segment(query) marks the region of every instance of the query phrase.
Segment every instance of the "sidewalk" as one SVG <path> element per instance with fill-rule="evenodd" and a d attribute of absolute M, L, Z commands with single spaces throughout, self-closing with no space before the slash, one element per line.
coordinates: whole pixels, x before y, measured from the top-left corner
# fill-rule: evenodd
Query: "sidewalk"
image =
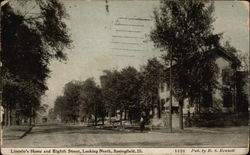
<path fill-rule="evenodd" d="M 222 133 L 227 134 L 235 134 L 244 133 L 248 133 L 249 129 L 249 127 L 247 126 L 227 126 L 225 127 L 184 127 L 184 130 L 180 130 L 179 128 L 174 128 L 172 129 L 173 133 L 188 133 L 193 134 L 191 133 L 202 134 L 218 134 Z M 158 128 L 151 131 L 148 132 L 150 133 L 170 133 L 168 128 Z"/>
<path fill-rule="evenodd" d="M 3 127 L 3 140 L 10 140 L 19 139 L 26 135 L 29 131 L 30 132 L 33 126 L 21 125 L 19 126 L 15 126 Z"/>

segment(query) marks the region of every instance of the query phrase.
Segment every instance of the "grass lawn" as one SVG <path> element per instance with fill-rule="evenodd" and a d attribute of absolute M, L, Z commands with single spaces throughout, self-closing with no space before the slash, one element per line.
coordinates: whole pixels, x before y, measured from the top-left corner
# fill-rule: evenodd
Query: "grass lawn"
<path fill-rule="evenodd" d="M 3 130 L 3 139 L 6 140 L 10 140 L 19 139 L 25 132 L 29 130 L 31 126 L 25 125 L 21 125 L 19 126 L 11 126 L 5 127 L 4 125 Z"/>

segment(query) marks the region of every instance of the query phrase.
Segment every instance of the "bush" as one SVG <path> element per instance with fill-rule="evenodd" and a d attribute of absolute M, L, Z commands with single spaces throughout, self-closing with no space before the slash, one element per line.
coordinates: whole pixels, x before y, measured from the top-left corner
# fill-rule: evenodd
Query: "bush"
<path fill-rule="evenodd" d="M 190 117 L 185 117 L 185 120 L 184 125 L 187 127 L 193 127 L 191 126 L 200 127 L 204 127 L 227 126 L 235 126 L 248 125 L 248 113 L 233 114 L 229 113 L 222 113 L 218 114 L 214 113 L 203 113 L 205 114 L 200 114 L 196 116 Z"/>

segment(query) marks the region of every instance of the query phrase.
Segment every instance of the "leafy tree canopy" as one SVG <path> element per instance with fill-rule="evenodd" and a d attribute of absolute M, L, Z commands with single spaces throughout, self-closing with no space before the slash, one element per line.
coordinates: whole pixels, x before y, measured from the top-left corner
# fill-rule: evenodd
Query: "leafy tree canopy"
<path fill-rule="evenodd" d="M 3 7 L 2 25 L 2 50 L 1 55 L 3 66 L 3 78 L 4 92 L 3 97 L 4 105 L 17 104 L 16 107 L 23 107 L 26 111 L 31 109 L 38 110 L 40 106 L 40 99 L 41 97 L 47 89 L 46 80 L 49 76 L 50 69 L 47 67 L 52 59 L 66 60 L 66 53 L 64 52 L 65 48 L 70 48 L 72 43 L 69 32 L 63 19 L 67 16 L 65 9 L 59 1 L 55 0 L 23 0 L 21 1 L 11 1 Z M 19 90 L 15 95 L 16 100 L 15 101 L 8 95 L 13 88 Z M 28 104 L 31 106 L 24 106 Z"/>
<path fill-rule="evenodd" d="M 155 27 L 151 33 L 151 38 L 155 44 L 156 47 L 163 49 L 166 53 L 165 59 L 168 64 L 170 61 L 170 54 L 172 54 L 173 64 L 175 64 L 173 74 L 173 91 L 176 97 L 182 99 L 190 93 L 192 89 L 191 87 L 195 81 L 199 81 L 198 86 L 199 87 L 206 84 L 204 79 L 205 78 L 203 70 L 211 71 L 211 75 L 213 75 L 214 69 L 213 71 L 214 66 L 212 62 L 204 57 L 209 50 L 217 46 L 219 46 L 219 42 L 221 34 L 213 34 L 213 26 L 214 18 L 213 16 L 214 6 L 213 2 L 209 1 L 185 0 L 168 1 L 162 0 L 161 3 L 160 9 L 154 11 L 155 19 Z"/>

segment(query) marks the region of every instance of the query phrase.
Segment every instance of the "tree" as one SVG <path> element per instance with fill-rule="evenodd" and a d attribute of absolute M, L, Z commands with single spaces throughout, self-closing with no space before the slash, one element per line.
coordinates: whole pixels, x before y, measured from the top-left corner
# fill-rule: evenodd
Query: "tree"
<path fill-rule="evenodd" d="M 151 58 L 153 59 L 149 59 L 146 65 L 142 67 L 141 71 L 141 85 L 140 92 L 141 108 L 144 109 L 144 112 L 145 110 L 148 116 L 150 110 L 154 112 L 154 105 L 157 105 L 159 102 L 159 96 L 158 91 L 160 83 L 161 82 L 164 80 L 162 79 L 163 73 L 163 65 L 155 58 Z M 161 108 L 158 104 L 158 107 L 159 111 L 161 111 Z M 158 113 L 160 118 L 160 114 L 161 112 Z"/>
<path fill-rule="evenodd" d="M 85 80 L 82 88 L 83 88 L 80 95 L 83 102 L 82 101 L 83 106 L 82 108 L 86 109 L 85 113 L 88 115 L 94 115 L 95 119 L 94 121 L 96 126 L 98 123 L 98 117 L 102 117 L 102 123 L 104 124 L 105 109 L 104 107 L 101 90 L 96 84 L 93 78 L 88 78 L 90 79 Z"/>
<path fill-rule="evenodd" d="M 243 52 L 237 49 L 233 46 L 231 44 L 229 41 L 226 41 L 223 46 L 225 50 L 229 52 L 229 54 L 231 54 L 234 58 L 239 60 L 241 64 L 240 65 L 240 70 L 248 72 L 249 66 L 248 55 L 247 53 L 243 53 Z"/>
<path fill-rule="evenodd" d="M 106 111 L 108 111 L 109 118 L 109 122 L 111 125 L 111 117 L 113 113 L 116 113 L 117 107 L 117 103 L 119 103 L 119 90 L 117 89 L 118 87 L 118 82 L 120 74 L 117 70 L 112 71 L 108 70 L 104 70 L 104 76 L 103 74 L 100 78 L 101 84 L 101 88 L 103 97 L 103 101 L 105 105 Z"/>
<path fill-rule="evenodd" d="M 70 119 L 71 113 L 71 109 L 72 107 L 67 104 L 67 100 L 65 96 L 58 96 L 55 101 L 54 108 L 54 114 L 56 118 L 60 118 L 61 120 L 61 122 L 68 122 Z"/>
<path fill-rule="evenodd" d="M 63 96 L 58 96 L 56 100 L 55 99 L 54 109 L 54 113 L 60 117 L 63 122 L 73 122 L 75 123 L 81 121 L 87 121 L 91 120 L 92 116 L 94 116 L 94 125 L 98 125 L 98 118 L 101 117 L 102 119 L 102 123 L 104 124 L 105 109 L 104 107 L 102 95 L 101 90 L 96 84 L 92 77 L 88 79 L 84 81 L 71 81 L 65 84 Z"/>
<path fill-rule="evenodd" d="M 64 96 L 66 100 L 66 105 L 65 110 L 68 111 L 68 115 L 67 116 L 69 120 L 69 121 L 73 121 L 75 124 L 78 121 L 79 117 L 80 108 L 81 100 L 80 95 L 82 91 L 82 88 L 84 83 L 81 81 L 71 81 L 67 83 L 66 83 L 64 87 Z"/>
<path fill-rule="evenodd" d="M 63 20 L 67 15 L 62 4 L 55 0 L 50 1 L 46 0 L 38 1 L 24 0 L 26 1 L 13 1 L 3 7 L 3 17 L 1 21 L 3 26 L 2 29 L 2 42 L 3 82 L 4 91 L 3 96 L 3 104 L 6 110 L 5 123 L 11 124 L 12 110 L 16 111 L 16 115 L 30 118 L 35 117 L 35 111 L 39 109 L 40 101 L 41 97 L 47 89 L 45 82 L 50 73 L 48 66 L 51 59 L 66 60 L 66 54 L 62 51 L 66 48 L 70 48 L 71 42 L 66 25 Z M 24 9 L 20 9 L 24 6 L 32 6 L 26 4 L 30 4 L 34 5 L 33 9 L 26 9 L 30 11 L 34 9 L 36 13 L 29 12 L 25 12 Z M 16 89 L 12 96 L 8 95 L 15 90 Z"/>
<path fill-rule="evenodd" d="M 123 114 L 125 111 L 125 119 L 127 119 L 128 114 L 130 121 L 133 116 L 131 116 L 136 114 L 134 113 L 139 113 L 140 107 L 139 103 L 140 97 L 140 92 L 139 94 L 141 84 L 140 79 L 140 75 L 138 71 L 134 68 L 130 66 L 125 68 L 124 68 L 120 71 L 115 70 L 113 71 L 104 71 L 105 75 L 101 76 L 101 80 L 102 92 L 105 104 L 107 111 L 109 111 L 109 116 L 110 122 L 111 124 L 111 112 L 119 110 L 120 120 L 120 124 L 122 127 Z M 129 114 L 127 113 L 129 110 Z"/>
<path fill-rule="evenodd" d="M 211 84 L 203 80 L 207 77 L 201 75 L 205 70 L 210 71 L 213 76 L 214 69 L 214 66 L 211 60 L 204 59 L 204 54 L 214 47 L 219 45 L 220 34 L 213 34 L 213 27 L 212 23 L 214 22 L 213 14 L 214 8 L 213 2 L 207 1 L 186 0 L 166 1 L 162 0 L 161 3 L 160 9 L 154 11 L 155 21 L 155 27 L 151 33 L 151 38 L 155 44 L 155 46 L 167 52 L 164 58 L 169 64 L 171 54 L 175 65 L 173 73 L 175 73 L 173 76 L 173 94 L 179 103 L 180 123 L 180 128 L 183 129 L 183 123 L 182 108 L 184 100 L 187 97 L 201 91 L 201 87 L 208 89 L 207 91 L 210 91 Z M 209 81 L 214 78 L 211 76 Z M 199 88 L 193 89 L 194 86 Z M 193 90 L 197 90 L 197 92 L 193 92 Z M 192 84 L 196 82 L 196 85 Z"/>
<path fill-rule="evenodd" d="M 117 84 L 118 85 L 119 97 L 118 107 L 120 108 L 120 123 L 122 126 L 122 120 L 123 112 L 125 112 L 125 120 L 127 116 L 127 111 L 134 110 L 134 112 L 132 113 L 130 112 L 129 116 L 134 115 L 136 115 L 133 113 L 139 113 L 140 103 L 140 92 L 141 82 L 139 78 L 140 76 L 138 71 L 133 67 L 129 66 L 121 70 L 119 80 Z"/>

